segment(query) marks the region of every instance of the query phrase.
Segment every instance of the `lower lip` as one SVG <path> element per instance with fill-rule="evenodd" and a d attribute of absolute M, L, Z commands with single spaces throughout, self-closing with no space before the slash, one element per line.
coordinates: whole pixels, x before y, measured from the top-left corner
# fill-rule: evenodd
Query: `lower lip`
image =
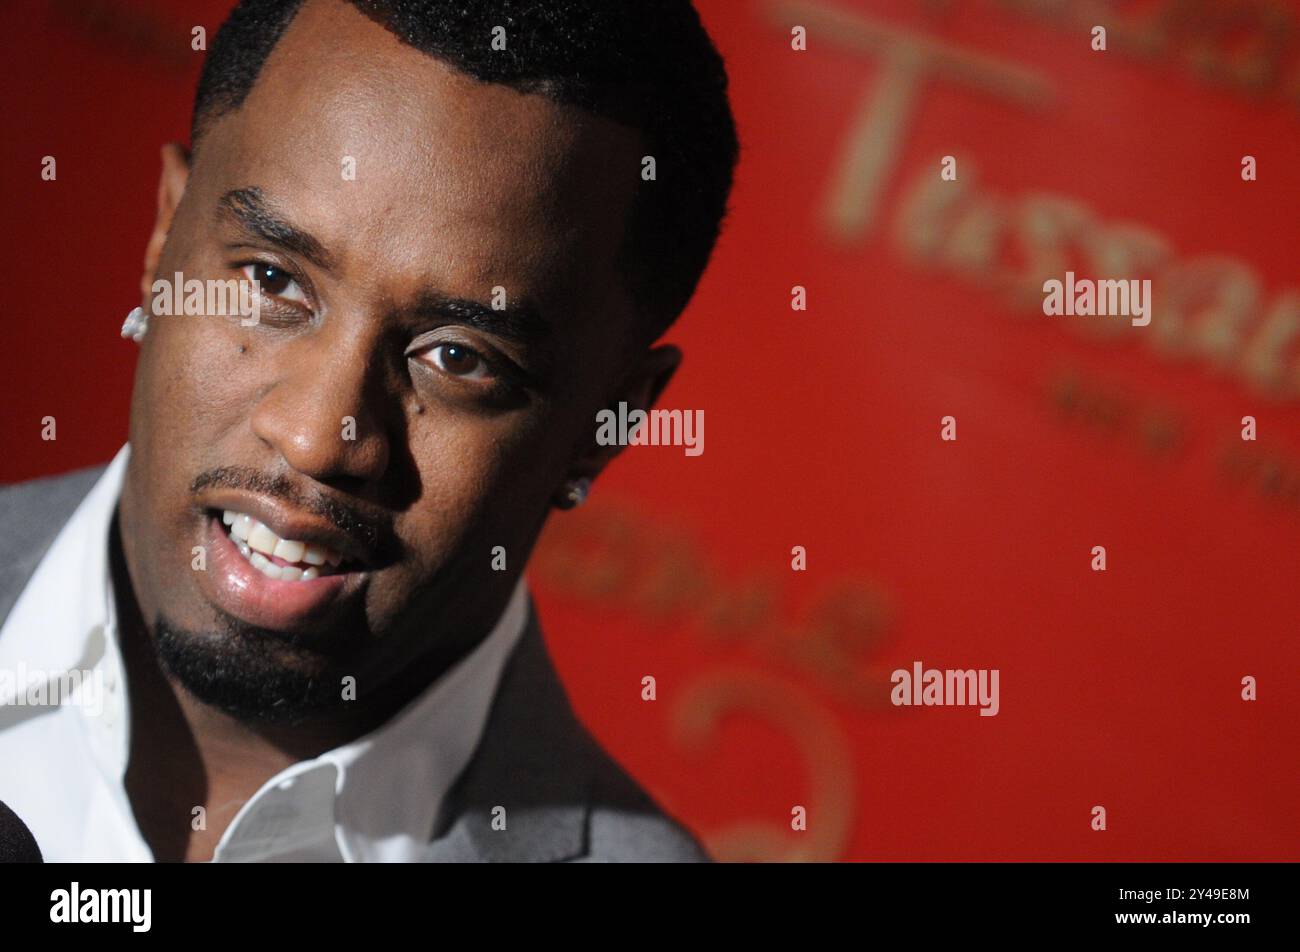
<path fill-rule="evenodd" d="M 201 581 L 215 604 L 227 613 L 249 624 L 274 630 L 290 630 L 320 617 L 355 595 L 363 573 L 342 573 L 322 576 L 308 580 L 287 581 L 268 578 L 253 566 L 236 547 L 221 520 L 211 517 L 206 528 L 208 565 Z"/>

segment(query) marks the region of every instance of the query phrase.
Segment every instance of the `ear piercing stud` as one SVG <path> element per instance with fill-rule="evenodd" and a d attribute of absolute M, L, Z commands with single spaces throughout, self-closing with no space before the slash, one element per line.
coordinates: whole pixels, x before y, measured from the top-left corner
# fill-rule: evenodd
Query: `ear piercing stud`
<path fill-rule="evenodd" d="M 121 334 L 122 338 L 130 338 L 140 344 L 148 329 L 148 316 L 141 306 L 136 306 L 127 316 L 122 327 Z"/>
<path fill-rule="evenodd" d="M 566 481 L 564 491 L 565 508 L 574 508 L 584 503 L 589 495 L 591 486 L 591 480 L 585 477 Z"/>

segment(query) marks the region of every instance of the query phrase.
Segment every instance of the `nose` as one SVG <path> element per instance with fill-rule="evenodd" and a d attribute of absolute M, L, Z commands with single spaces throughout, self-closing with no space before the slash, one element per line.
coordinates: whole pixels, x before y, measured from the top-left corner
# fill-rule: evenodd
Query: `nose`
<path fill-rule="evenodd" d="M 372 336 L 363 334 L 352 335 L 323 329 L 281 347 L 272 359 L 279 369 L 271 385 L 263 390 L 250 417 L 253 433 L 298 472 L 323 483 L 357 482 L 374 483 L 384 475 L 389 464 L 390 446 L 381 360 L 377 360 Z"/>

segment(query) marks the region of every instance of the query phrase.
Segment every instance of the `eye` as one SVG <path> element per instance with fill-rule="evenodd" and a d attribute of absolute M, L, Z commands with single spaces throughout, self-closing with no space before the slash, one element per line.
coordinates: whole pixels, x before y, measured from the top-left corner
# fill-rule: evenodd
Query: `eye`
<path fill-rule="evenodd" d="M 476 351 L 462 344 L 448 342 L 435 345 L 425 352 L 439 370 L 452 376 L 464 379 L 485 379 L 491 376 L 488 362 Z"/>
<path fill-rule="evenodd" d="M 244 266 L 242 270 L 247 280 L 257 282 L 261 293 L 293 302 L 306 303 L 306 296 L 298 283 L 289 272 L 275 265 L 265 262 L 254 262 Z"/>

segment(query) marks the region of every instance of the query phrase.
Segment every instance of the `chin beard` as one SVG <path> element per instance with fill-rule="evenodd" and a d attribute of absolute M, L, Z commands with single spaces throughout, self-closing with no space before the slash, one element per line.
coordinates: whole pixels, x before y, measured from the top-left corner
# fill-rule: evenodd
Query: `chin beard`
<path fill-rule="evenodd" d="M 343 678 L 356 672 L 356 666 L 341 664 L 338 660 L 285 645 L 281 634 L 246 625 L 233 619 L 224 619 L 223 627 L 201 632 L 182 628 L 159 616 L 153 628 L 157 656 L 164 672 L 197 699 L 243 722 L 293 726 L 319 715 L 342 712 L 346 708 L 355 711 L 356 701 L 343 698 Z"/>

